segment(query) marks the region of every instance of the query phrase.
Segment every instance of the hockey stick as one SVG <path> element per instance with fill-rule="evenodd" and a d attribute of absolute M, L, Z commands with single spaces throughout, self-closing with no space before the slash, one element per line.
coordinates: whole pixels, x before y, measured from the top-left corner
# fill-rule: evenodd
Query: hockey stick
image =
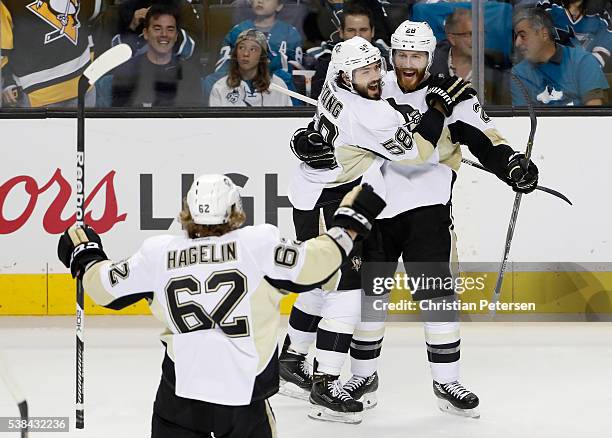
<path fill-rule="evenodd" d="M 516 193 L 507 232 L 506 240 L 501 264 L 491 303 L 495 304 L 499 300 L 503 279 L 507 266 L 508 258 L 511 245 L 516 224 L 520 205 L 522 197 L 522 193 Z M 530 120 L 530 131 L 525 154 L 526 162 L 529 162 L 532 150 L 535 135 L 537 127 L 537 120 L 533 106 L 526 87 L 518 77 L 511 73 L 511 77 L 520 89 L 526 100 L 528 108 Z M 494 305 L 490 311 L 490 316 L 494 318 L 496 311 Z"/>
<path fill-rule="evenodd" d="M 299 93 L 292 91 L 271 82 L 269 89 L 271 89 L 304 102 L 316 106 L 317 104 L 317 100 L 311 98 L 303 95 Z"/>
<path fill-rule="evenodd" d="M 28 407 L 27 402 L 20 388 L 5 364 L 5 362 L 1 356 L 0 358 L 0 377 L 4 382 L 9 392 L 18 406 L 21 420 L 25 422 L 26 426 L 21 428 L 21 438 L 28 438 L 28 433 L 27 421 L 28 419 Z"/>
<path fill-rule="evenodd" d="M 536 189 L 550 194 L 559 198 L 571 205 L 573 205 L 571 201 L 567 197 L 561 193 L 553 189 L 543 186 L 537 185 Z M 494 174 L 493 172 L 480 164 L 465 158 L 462 158 L 461 162 L 476 168 L 480 169 L 489 173 Z"/>
<path fill-rule="evenodd" d="M 76 162 L 77 166 L 76 193 L 76 225 L 80 226 L 84 225 L 84 213 L 83 209 L 85 185 L 85 137 L 84 133 L 85 121 L 84 109 L 85 105 L 85 95 L 89 87 L 93 85 L 102 76 L 116 67 L 130 59 L 132 52 L 131 48 L 126 44 L 120 44 L 103 53 L 89 65 L 80 78 L 78 84 L 77 127 L 77 141 Z M 76 289 L 76 429 L 84 429 L 84 301 L 84 293 L 82 281 L 77 278 Z"/>

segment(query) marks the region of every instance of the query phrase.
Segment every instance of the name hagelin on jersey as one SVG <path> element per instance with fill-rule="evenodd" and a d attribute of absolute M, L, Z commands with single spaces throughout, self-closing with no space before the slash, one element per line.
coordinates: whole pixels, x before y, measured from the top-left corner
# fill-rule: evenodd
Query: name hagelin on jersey
<path fill-rule="evenodd" d="M 64 37 L 75 45 L 78 43 L 78 31 L 80 24 L 77 17 L 80 7 L 80 0 L 36 0 L 27 5 L 26 8 L 55 29 L 44 35 L 44 44 L 48 44 Z"/>
<path fill-rule="evenodd" d="M 180 251 L 169 251 L 167 255 L 167 270 L 186 267 L 197 264 L 222 263 L 230 261 L 237 261 L 236 242 L 232 241 L 221 244 L 216 244 L 208 243 L 187 248 Z"/>

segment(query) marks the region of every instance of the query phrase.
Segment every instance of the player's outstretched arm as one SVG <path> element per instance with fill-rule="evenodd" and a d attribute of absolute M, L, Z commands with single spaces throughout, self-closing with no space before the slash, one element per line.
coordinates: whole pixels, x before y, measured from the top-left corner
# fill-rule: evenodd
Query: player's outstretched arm
<path fill-rule="evenodd" d="M 58 244 L 58 256 L 60 260 L 70 271 L 73 277 L 82 279 L 85 291 L 97 304 L 114 310 L 118 310 L 128 306 L 144 298 L 151 300 L 153 296 L 153 289 L 149 279 L 153 278 L 147 270 L 143 249 L 128 259 L 115 263 L 110 261 L 104 251 L 100 236 L 88 225 L 81 226 L 75 226 L 65 231 L 60 237 Z"/>
<path fill-rule="evenodd" d="M 475 96 L 456 107 L 448 125 L 453 142 L 462 144 L 467 146 L 472 154 L 477 158 L 482 165 L 491 171 L 500 179 L 512 187 L 516 192 L 529 193 L 536 188 L 538 180 L 538 168 L 531 160 L 527 160 L 524 154 L 516 151 L 508 145 L 506 140 L 496 128 L 492 119 L 485 113 Z"/>
<path fill-rule="evenodd" d="M 303 242 L 288 244 L 286 240 L 277 237 L 277 244 L 268 246 L 267 252 L 273 247 L 273 257 L 266 256 L 271 261 L 263 266 L 267 281 L 278 289 L 293 292 L 304 292 L 319 287 L 330 279 L 336 272 L 352 250 L 354 239 L 366 237 L 372 228 L 373 221 L 387 204 L 367 184 L 353 188 L 343 199 L 333 218 L 332 226 L 326 233 Z"/>

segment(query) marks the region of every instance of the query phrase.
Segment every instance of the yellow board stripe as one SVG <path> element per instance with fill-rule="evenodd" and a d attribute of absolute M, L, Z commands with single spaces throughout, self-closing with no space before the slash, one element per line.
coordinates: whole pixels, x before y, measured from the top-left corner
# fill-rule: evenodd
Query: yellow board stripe
<path fill-rule="evenodd" d="M 537 313 L 612 313 L 612 272 L 513 272 L 506 275 L 503 284 L 501 302 L 535 302 Z M 75 313 L 75 281 L 67 274 L 0 274 L 0 315 L 71 315 Z M 85 314 L 94 315 L 119 314 L 128 315 L 146 315 L 150 313 L 147 303 L 143 300 L 120 311 L 109 310 L 94 304 L 86 293 L 85 302 Z M 482 299 L 489 299 L 496 280 L 496 273 L 486 273 L 484 291 L 471 291 L 460 296 L 464 302 L 477 302 Z M 288 314 L 297 296 L 291 293 L 280 301 L 281 314 Z M 402 299 L 410 299 L 410 293 L 406 291 L 392 291 L 392 301 L 397 302 Z M 485 276 L 484 273 L 462 274 L 467 277 Z M 402 313 L 397 311 L 391 313 Z"/>

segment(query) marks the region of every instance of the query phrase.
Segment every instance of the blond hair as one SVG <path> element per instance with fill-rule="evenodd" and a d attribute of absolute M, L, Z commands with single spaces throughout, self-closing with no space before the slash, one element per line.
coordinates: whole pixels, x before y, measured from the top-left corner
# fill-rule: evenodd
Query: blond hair
<path fill-rule="evenodd" d="M 244 212 L 233 207 L 228 222 L 222 224 L 208 225 L 196 224 L 193 219 L 186 200 L 186 198 L 183 203 L 183 208 L 179 214 L 178 218 L 183 227 L 183 228 L 191 239 L 214 236 L 221 236 L 239 228 L 243 225 L 246 220 L 246 216 Z"/>

